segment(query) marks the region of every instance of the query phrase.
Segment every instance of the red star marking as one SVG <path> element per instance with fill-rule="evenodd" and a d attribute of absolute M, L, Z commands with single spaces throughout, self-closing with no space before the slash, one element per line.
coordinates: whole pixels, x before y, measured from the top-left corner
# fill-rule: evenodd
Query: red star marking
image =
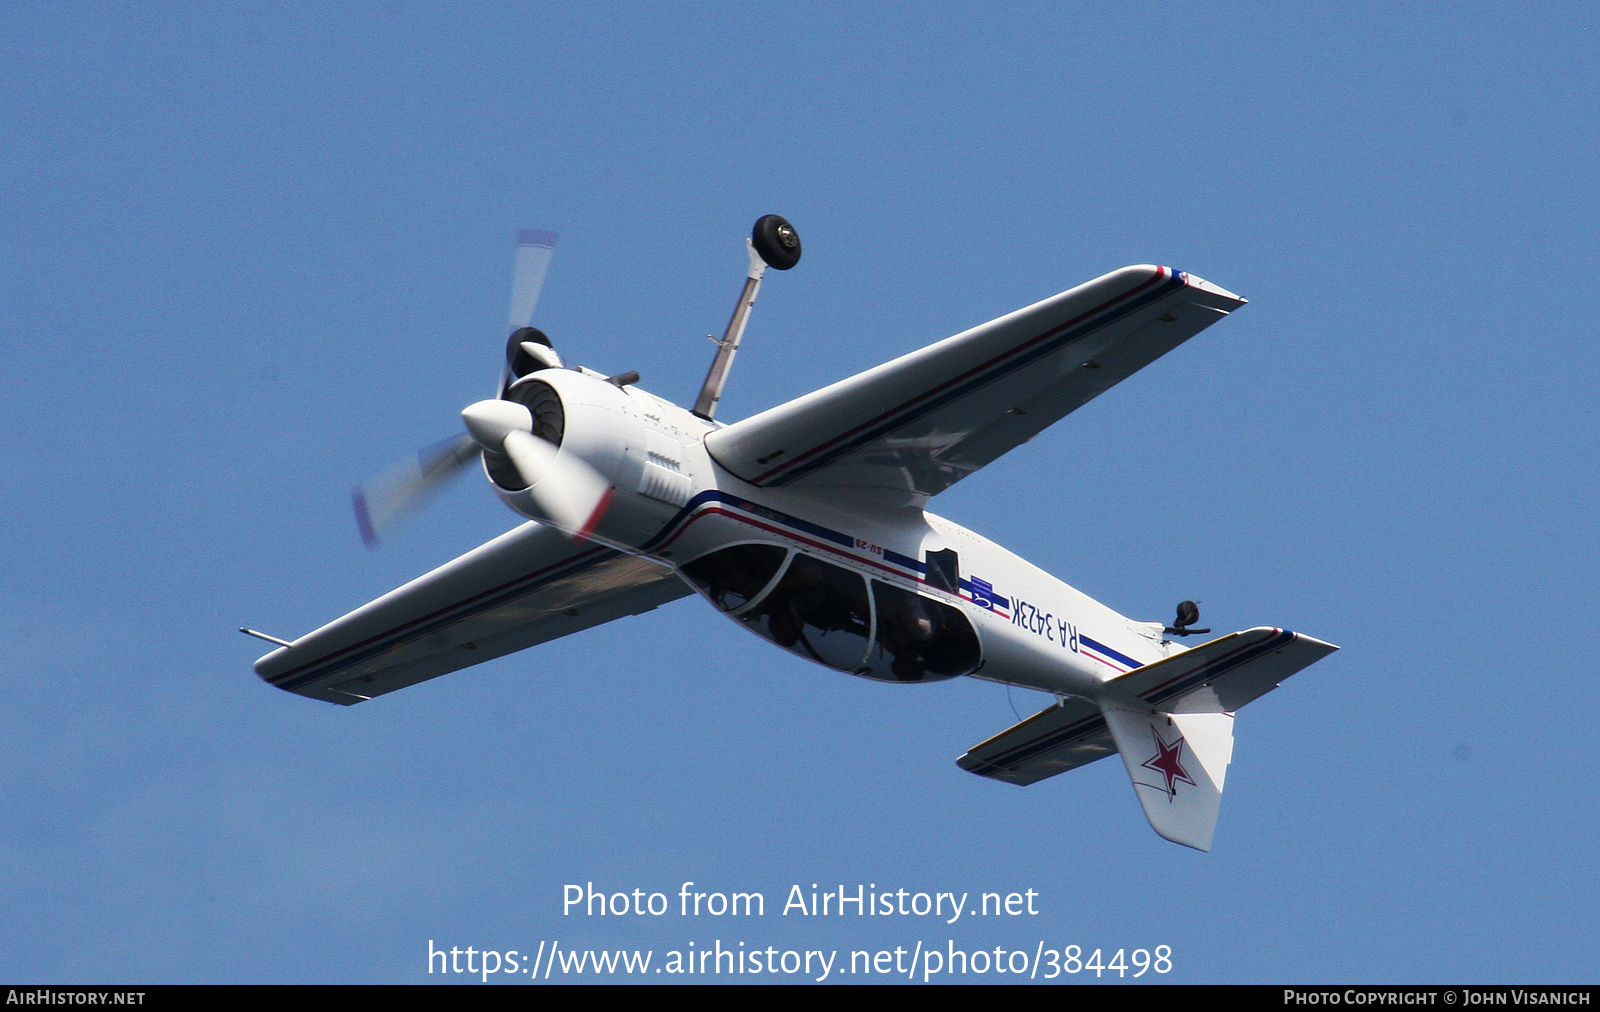
<path fill-rule="evenodd" d="M 1166 781 L 1166 790 L 1170 798 L 1175 796 L 1175 782 L 1180 781 L 1190 785 L 1196 785 L 1195 781 L 1189 776 L 1181 764 L 1181 754 L 1185 740 L 1181 735 L 1170 745 L 1163 740 L 1158 730 L 1151 728 L 1159 752 L 1141 765 L 1162 774 Z"/>

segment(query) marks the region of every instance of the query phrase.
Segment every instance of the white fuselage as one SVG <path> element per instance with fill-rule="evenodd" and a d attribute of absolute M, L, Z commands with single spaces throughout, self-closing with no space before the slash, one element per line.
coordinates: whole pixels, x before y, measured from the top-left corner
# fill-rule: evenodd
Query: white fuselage
<path fill-rule="evenodd" d="M 930 624 L 960 625 L 944 607 L 959 611 L 977 638 L 979 658 L 944 670 L 1061 694 L 1097 697 L 1104 683 L 1129 670 L 1183 650 L 1163 637 L 1160 623 L 1135 623 L 976 533 L 919 508 L 844 510 L 816 493 L 753 487 L 719 465 L 704 447 L 704 437 L 718 426 L 635 387 L 618 387 L 584 370 L 545 370 L 522 380 L 546 383 L 559 393 L 567 418 L 560 452 L 578 454 L 615 485 L 615 499 L 592 536 L 603 544 L 671 566 L 734 618 L 758 633 L 822 664 L 884 680 L 930 680 L 950 674 L 912 676 L 925 661 L 872 664 L 893 623 L 927 633 Z M 857 574 L 873 590 L 859 594 L 843 581 L 858 616 L 818 620 L 827 647 L 818 652 L 816 628 L 797 644 L 773 607 L 757 618 L 764 599 L 778 595 L 799 573 L 797 558 L 820 561 L 838 584 L 838 569 Z M 731 555 L 773 560 L 753 576 L 756 583 L 729 597 L 719 576 L 708 579 L 696 561 L 740 545 L 768 546 Z M 545 521 L 530 493 L 495 486 L 500 495 L 517 513 Z M 930 569 L 929 554 L 955 552 L 956 586 Z M 833 606 L 813 589 L 800 591 L 811 612 L 844 615 L 850 606 Z M 917 597 L 919 624 L 888 615 L 886 607 L 904 613 L 908 593 Z M 864 623 L 872 651 L 857 663 L 854 643 Z"/>

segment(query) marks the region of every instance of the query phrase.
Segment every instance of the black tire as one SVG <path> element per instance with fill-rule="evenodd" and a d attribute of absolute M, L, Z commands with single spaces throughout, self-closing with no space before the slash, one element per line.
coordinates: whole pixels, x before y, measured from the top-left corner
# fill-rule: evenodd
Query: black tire
<path fill-rule="evenodd" d="M 751 238 L 758 255 L 771 267 L 778 270 L 789 270 L 799 262 L 802 250 L 798 233 L 786 219 L 774 214 L 762 216 L 756 223 Z"/>

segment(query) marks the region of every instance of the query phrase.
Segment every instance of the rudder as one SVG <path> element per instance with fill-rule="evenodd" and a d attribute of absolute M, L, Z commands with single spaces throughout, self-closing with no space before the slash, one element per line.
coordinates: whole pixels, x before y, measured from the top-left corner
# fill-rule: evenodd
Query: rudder
<path fill-rule="evenodd" d="M 1229 713 L 1174 714 L 1132 709 L 1110 704 L 1103 706 L 1103 713 L 1152 829 L 1166 839 L 1204 852 L 1210 849 L 1233 745 L 1233 715 Z"/>

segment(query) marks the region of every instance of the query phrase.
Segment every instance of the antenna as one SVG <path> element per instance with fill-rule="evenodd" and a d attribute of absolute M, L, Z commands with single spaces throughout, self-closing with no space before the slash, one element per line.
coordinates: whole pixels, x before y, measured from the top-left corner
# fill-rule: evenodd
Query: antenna
<path fill-rule="evenodd" d="M 247 635 L 285 647 L 291 647 L 294 645 L 290 642 L 246 627 L 240 627 L 239 631 Z"/>

